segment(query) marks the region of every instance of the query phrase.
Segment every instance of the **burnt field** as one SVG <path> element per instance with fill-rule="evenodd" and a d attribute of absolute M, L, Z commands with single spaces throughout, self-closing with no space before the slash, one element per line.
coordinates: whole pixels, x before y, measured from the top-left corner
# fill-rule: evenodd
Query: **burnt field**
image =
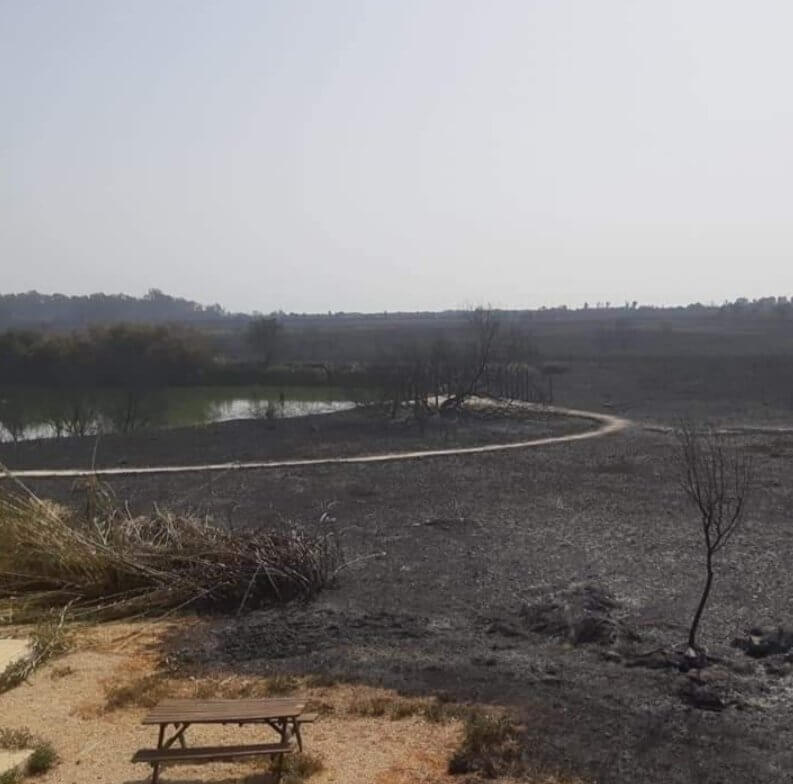
<path fill-rule="evenodd" d="M 113 480 L 112 489 L 135 510 L 153 505 L 205 512 L 226 526 L 334 528 L 341 534 L 349 567 L 317 602 L 232 618 L 215 618 L 172 642 L 180 658 L 198 665 L 211 661 L 242 672 L 310 672 L 395 687 L 408 693 L 510 705 L 523 722 L 524 753 L 548 766 L 601 782 L 787 782 L 793 761 L 793 700 L 790 696 L 793 666 L 786 653 L 753 659 L 731 643 L 752 627 L 793 626 L 793 597 L 789 565 L 793 552 L 790 512 L 793 493 L 793 435 L 744 435 L 739 442 L 753 458 L 759 482 L 746 523 L 720 558 L 713 598 L 703 621 L 702 638 L 715 662 L 700 674 L 679 672 L 676 666 L 702 582 L 700 529 L 676 487 L 673 438 L 639 428 L 591 441 L 509 452 L 370 465 L 346 465 L 186 476 L 164 475 Z M 49 480 L 30 485 L 43 496 L 80 501 L 70 481 Z"/>

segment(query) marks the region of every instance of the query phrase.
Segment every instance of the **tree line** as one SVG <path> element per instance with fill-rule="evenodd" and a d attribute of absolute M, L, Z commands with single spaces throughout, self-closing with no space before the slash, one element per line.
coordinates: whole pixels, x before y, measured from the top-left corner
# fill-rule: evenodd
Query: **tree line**
<path fill-rule="evenodd" d="M 141 298 L 120 294 L 95 293 L 90 295 L 70 296 L 59 294 L 46 295 L 35 291 L 0 295 L 0 328 L 39 328 L 62 329 L 82 328 L 91 325 L 108 324 L 120 322 L 154 324 L 158 323 L 207 324 L 222 322 L 243 322 L 250 317 L 226 312 L 219 304 L 205 305 L 186 299 L 168 295 L 157 289 L 152 289 Z"/>

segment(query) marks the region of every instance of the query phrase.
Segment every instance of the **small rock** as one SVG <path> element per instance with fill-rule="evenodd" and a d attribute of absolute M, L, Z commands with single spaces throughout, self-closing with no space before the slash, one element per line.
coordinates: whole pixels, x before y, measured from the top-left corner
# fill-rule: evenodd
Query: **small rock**
<path fill-rule="evenodd" d="M 730 673 L 724 669 L 719 667 L 711 667 L 703 669 L 688 671 L 687 676 L 692 680 L 701 683 L 710 683 L 723 682 L 730 679 Z"/>
<path fill-rule="evenodd" d="M 787 630 L 781 627 L 772 630 L 755 627 L 751 629 L 746 637 L 733 640 L 733 646 L 742 650 L 748 655 L 754 658 L 761 658 L 778 654 L 786 654 L 793 649 L 793 631 Z"/>

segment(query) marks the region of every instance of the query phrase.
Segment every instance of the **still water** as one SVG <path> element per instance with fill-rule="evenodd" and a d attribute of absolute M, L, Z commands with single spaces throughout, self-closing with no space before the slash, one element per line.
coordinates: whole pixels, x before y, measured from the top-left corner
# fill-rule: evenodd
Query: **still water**
<path fill-rule="evenodd" d="M 355 403 L 348 399 L 349 391 L 331 387 L 187 387 L 171 388 L 143 396 L 136 404 L 136 421 L 134 428 L 162 428 L 198 425 L 241 419 L 287 418 L 336 412 L 354 407 Z M 0 441 L 11 441 L 15 432 L 18 440 L 67 436 L 74 433 L 75 425 L 65 420 L 73 419 L 74 402 L 58 399 L 52 391 L 44 389 L 0 390 Z M 85 408 L 82 416 L 86 434 L 123 430 L 123 413 L 127 406 L 124 394 L 114 390 L 98 390 L 86 395 L 79 403 Z"/>

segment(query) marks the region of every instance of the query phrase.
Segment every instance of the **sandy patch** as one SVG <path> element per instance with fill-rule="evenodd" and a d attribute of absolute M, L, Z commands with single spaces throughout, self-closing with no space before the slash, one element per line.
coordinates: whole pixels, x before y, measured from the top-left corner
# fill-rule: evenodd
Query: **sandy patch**
<path fill-rule="evenodd" d="M 149 780 L 150 768 L 129 762 L 135 750 L 156 744 L 156 729 L 139 724 L 146 708 L 127 708 L 105 712 L 105 686 L 132 680 L 154 670 L 157 638 L 167 625 L 113 624 L 81 634 L 79 649 L 43 667 L 26 683 L 0 696 L 0 725 L 11 728 L 26 728 L 52 742 L 62 760 L 53 770 L 35 780 L 44 784 L 141 784 Z M 321 757 L 326 767 L 310 779 L 317 784 L 433 784 L 455 781 L 445 773 L 448 758 L 459 741 L 461 728 L 458 722 L 439 724 L 414 716 L 393 722 L 389 717 L 361 717 L 348 714 L 350 702 L 367 694 L 387 694 L 361 687 L 338 686 L 302 690 L 295 695 L 322 702 L 328 712 L 303 730 L 306 750 Z M 262 779 L 251 764 L 237 764 L 170 767 L 160 776 L 163 784 L 255 782 Z M 270 738 L 271 733 L 258 727 L 190 727 L 189 738 L 193 744 L 243 743 Z"/>

